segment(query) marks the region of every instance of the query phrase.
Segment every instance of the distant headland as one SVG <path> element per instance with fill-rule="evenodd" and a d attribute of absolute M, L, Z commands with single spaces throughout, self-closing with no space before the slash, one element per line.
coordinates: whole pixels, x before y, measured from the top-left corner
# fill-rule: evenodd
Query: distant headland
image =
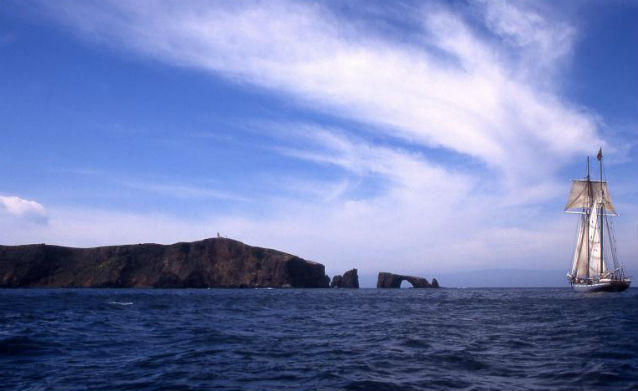
<path fill-rule="evenodd" d="M 348 270 L 343 276 L 335 276 L 332 281 L 325 273 L 324 265 L 276 250 L 251 246 L 232 239 L 218 237 L 191 242 L 183 242 L 167 245 L 151 243 L 83 248 L 78 248 L 41 244 L 10 246 L 0 246 L 0 288 L 38 287 L 119 288 L 349 288 L 359 288 L 357 269 Z M 425 287 L 417 284 L 413 287 Z"/>
<path fill-rule="evenodd" d="M 212 238 L 193 242 L 183 242 L 170 245 L 150 244 L 141 244 L 84 248 L 77 248 L 40 244 L 16 246 L 0 246 L 0 287 L 89 287 L 154 288 L 204 288 L 209 287 L 232 288 L 321 288 L 329 286 L 329 279 L 325 274 L 324 265 L 302 259 L 293 255 L 270 249 L 250 246 L 235 240 L 224 238 Z"/>

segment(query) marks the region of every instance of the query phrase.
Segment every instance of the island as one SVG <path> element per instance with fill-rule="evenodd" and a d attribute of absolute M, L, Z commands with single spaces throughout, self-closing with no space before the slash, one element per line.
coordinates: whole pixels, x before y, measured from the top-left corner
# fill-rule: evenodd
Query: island
<path fill-rule="evenodd" d="M 329 288 L 330 279 L 325 273 L 324 265 L 276 250 L 250 246 L 236 240 L 220 237 L 191 242 L 183 242 L 167 245 L 153 243 L 85 248 L 77 248 L 43 244 L 0 246 L 0 287 L 6 288 L 29 287 L 138 288 Z"/>

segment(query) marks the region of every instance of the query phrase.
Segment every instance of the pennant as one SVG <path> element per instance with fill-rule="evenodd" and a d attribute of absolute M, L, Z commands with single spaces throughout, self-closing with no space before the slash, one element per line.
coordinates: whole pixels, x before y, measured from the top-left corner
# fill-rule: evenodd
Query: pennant
<path fill-rule="evenodd" d="M 603 156 L 602 153 L 602 148 L 601 146 L 596 156 L 597 160 L 600 161 L 601 161 Z"/>

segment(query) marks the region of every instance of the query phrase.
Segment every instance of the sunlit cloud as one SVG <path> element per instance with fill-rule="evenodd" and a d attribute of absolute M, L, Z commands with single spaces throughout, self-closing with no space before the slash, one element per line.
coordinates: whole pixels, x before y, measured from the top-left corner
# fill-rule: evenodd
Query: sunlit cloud
<path fill-rule="evenodd" d="M 339 114 L 374 126 L 373 130 L 431 147 L 440 147 L 475 157 L 501 171 L 511 179 L 519 175 L 536 177 L 539 171 L 545 174 L 553 168 L 535 162 L 539 151 L 553 156 L 558 163 L 600 144 L 595 118 L 580 108 L 572 105 L 529 74 L 530 69 L 538 69 L 540 57 L 544 74 L 571 51 L 574 32 L 570 26 L 554 23 L 531 11 L 504 3 L 485 3 L 485 26 L 502 41 L 481 37 L 464 18 L 442 7 L 424 7 L 421 11 L 421 43 L 407 45 L 381 37 L 369 26 L 350 27 L 334 13 L 318 5 L 277 1 L 273 2 L 244 2 L 228 7 L 221 3 L 199 2 L 83 2 L 55 3 L 53 16 L 71 26 L 86 38 L 121 47 L 171 64 L 200 68 L 241 83 L 248 83 L 300 98 L 301 102 L 332 114 Z M 440 61 L 440 52 L 446 53 L 452 61 Z M 591 146 L 577 141 L 590 140 Z"/>
<path fill-rule="evenodd" d="M 39 203 L 35 201 L 30 200 L 26 200 L 16 196 L 0 196 L 0 206 L 2 206 L 6 212 L 10 214 L 20 216 L 33 214 L 43 216 L 46 214 L 45 208 Z"/>
<path fill-rule="evenodd" d="M 0 218 L 4 216 L 4 220 L 9 221 L 13 224 L 25 223 L 29 224 L 33 223 L 44 224 L 47 222 L 47 210 L 39 203 L 32 200 L 28 200 L 15 196 L 4 196 L 0 195 Z"/>

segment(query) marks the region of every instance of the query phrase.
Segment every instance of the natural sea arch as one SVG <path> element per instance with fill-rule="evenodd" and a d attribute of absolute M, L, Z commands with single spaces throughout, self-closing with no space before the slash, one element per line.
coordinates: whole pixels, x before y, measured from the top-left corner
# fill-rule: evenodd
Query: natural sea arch
<path fill-rule="evenodd" d="M 431 288 L 438 287 L 438 282 L 434 278 L 431 285 L 425 278 L 413 276 L 402 275 L 385 272 L 380 272 L 378 276 L 377 288 L 400 288 L 403 281 L 406 281 L 410 284 L 415 288 Z"/>

